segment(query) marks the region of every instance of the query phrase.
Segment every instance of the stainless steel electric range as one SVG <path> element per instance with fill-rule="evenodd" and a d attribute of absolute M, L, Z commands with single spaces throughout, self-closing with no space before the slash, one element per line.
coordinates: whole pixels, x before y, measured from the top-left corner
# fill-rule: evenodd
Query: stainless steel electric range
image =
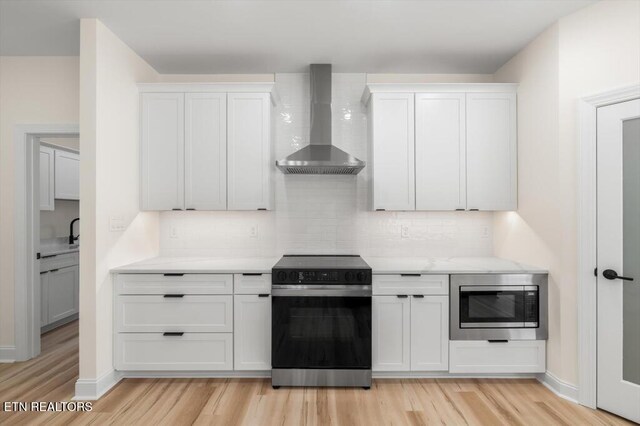
<path fill-rule="evenodd" d="M 372 302 L 371 267 L 358 255 L 286 255 L 272 268 L 272 386 L 276 388 L 283 386 L 348 386 L 369 388 L 371 384 L 372 346 Z"/>

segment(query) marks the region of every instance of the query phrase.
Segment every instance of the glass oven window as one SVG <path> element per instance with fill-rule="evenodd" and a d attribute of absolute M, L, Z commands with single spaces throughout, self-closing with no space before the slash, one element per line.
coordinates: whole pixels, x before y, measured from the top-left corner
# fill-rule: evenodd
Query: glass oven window
<path fill-rule="evenodd" d="M 460 290 L 460 326 L 468 328 L 488 326 L 500 323 L 506 326 L 524 326 L 524 294 L 523 290 L 499 290 L 491 289 L 483 290 L 481 286 L 477 286 L 467 291 L 463 286 Z"/>
<path fill-rule="evenodd" d="M 371 368 L 371 297 L 293 297 L 273 296 L 272 347 L 272 367 L 277 368 L 333 368 L 366 369 Z"/>

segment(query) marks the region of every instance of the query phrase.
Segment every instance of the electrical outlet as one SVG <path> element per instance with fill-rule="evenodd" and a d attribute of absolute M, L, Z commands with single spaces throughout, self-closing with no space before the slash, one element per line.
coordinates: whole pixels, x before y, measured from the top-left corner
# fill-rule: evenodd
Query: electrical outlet
<path fill-rule="evenodd" d="M 257 238 L 258 231 L 256 225 L 254 225 L 250 227 L 249 232 L 249 237 L 252 238 Z"/>
<path fill-rule="evenodd" d="M 126 228 L 125 222 L 123 216 L 115 215 L 109 217 L 109 231 L 112 232 L 121 232 L 125 230 Z"/>
<path fill-rule="evenodd" d="M 401 228 L 401 238 L 409 238 L 409 227 L 406 225 L 402 225 Z"/>
<path fill-rule="evenodd" d="M 171 226 L 170 231 L 169 237 L 174 239 L 178 238 L 178 230 L 176 226 Z"/>
<path fill-rule="evenodd" d="M 482 231 L 482 238 L 488 238 L 489 236 L 489 227 L 485 226 Z"/>

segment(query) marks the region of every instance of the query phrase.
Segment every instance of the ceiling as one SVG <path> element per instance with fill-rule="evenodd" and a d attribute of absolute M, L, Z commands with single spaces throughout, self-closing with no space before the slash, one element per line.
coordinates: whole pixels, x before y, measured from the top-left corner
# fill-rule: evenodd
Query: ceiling
<path fill-rule="evenodd" d="M 220 1 L 166 0 L 0 0 L 0 55 L 79 55 L 79 18 L 98 18 L 118 36 L 161 73 L 251 73 L 298 72 L 307 69 L 309 63 L 334 63 L 334 72 L 407 73 L 492 73 L 547 27 L 561 17 L 594 2 L 594 0 L 434 0 L 414 1 L 392 0 L 365 1 L 345 0 L 224 0 Z"/>

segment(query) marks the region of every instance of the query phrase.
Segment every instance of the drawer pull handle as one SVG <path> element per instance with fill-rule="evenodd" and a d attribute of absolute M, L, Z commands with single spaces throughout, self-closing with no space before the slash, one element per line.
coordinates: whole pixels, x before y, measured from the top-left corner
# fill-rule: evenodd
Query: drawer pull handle
<path fill-rule="evenodd" d="M 465 209 L 463 208 L 456 208 L 455 211 L 465 211 Z"/>
<path fill-rule="evenodd" d="M 487 341 L 490 343 L 508 343 L 508 340 L 506 339 L 491 339 Z"/>
<path fill-rule="evenodd" d="M 164 331 L 163 336 L 183 336 L 184 332 L 165 332 Z"/>
<path fill-rule="evenodd" d="M 259 294 L 258 297 L 263 298 L 269 297 L 269 294 Z"/>
<path fill-rule="evenodd" d="M 413 295 L 414 298 L 424 298 L 424 295 Z"/>
<path fill-rule="evenodd" d="M 59 271 L 59 269 L 53 269 L 48 272 L 53 272 L 51 273 Z"/>
<path fill-rule="evenodd" d="M 163 276 L 168 277 L 179 277 L 184 276 L 184 273 L 164 273 Z"/>
<path fill-rule="evenodd" d="M 183 298 L 184 296 L 184 294 L 166 294 L 162 297 L 167 298 Z"/>
<path fill-rule="evenodd" d="M 479 209 L 475 208 L 470 208 L 469 211 L 479 211 Z"/>
<path fill-rule="evenodd" d="M 406 274 L 401 274 L 402 277 L 418 277 L 422 275 L 418 273 L 404 273 Z"/>
<path fill-rule="evenodd" d="M 264 208 L 257 208 L 258 211 L 265 211 L 268 209 Z"/>
<path fill-rule="evenodd" d="M 182 209 L 180 208 L 172 208 L 172 211 L 182 211 Z"/>
<path fill-rule="evenodd" d="M 58 256 L 55 254 L 51 255 L 49 255 L 41 256 L 41 259 L 45 259 L 52 258 Z"/>
<path fill-rule="evenodd" d="M 261 276 L 264 274 L 260 273 L 242 273 L 243 276 Z"/>
<path fill-rule="evenodd" d="M 397 295 L 397 298 L 408 298 L 408 295 Z"/>
<path fill-rule="evenodd" d="M 386 211 L 386 209 L 382 208 L 379 208 L 375 209 L 375 211 Z"/>
<path fill-rule="evenodd" d="M 194 211 L 197 209 L 193 208 L 186 208 L 186 211 Z"/>

